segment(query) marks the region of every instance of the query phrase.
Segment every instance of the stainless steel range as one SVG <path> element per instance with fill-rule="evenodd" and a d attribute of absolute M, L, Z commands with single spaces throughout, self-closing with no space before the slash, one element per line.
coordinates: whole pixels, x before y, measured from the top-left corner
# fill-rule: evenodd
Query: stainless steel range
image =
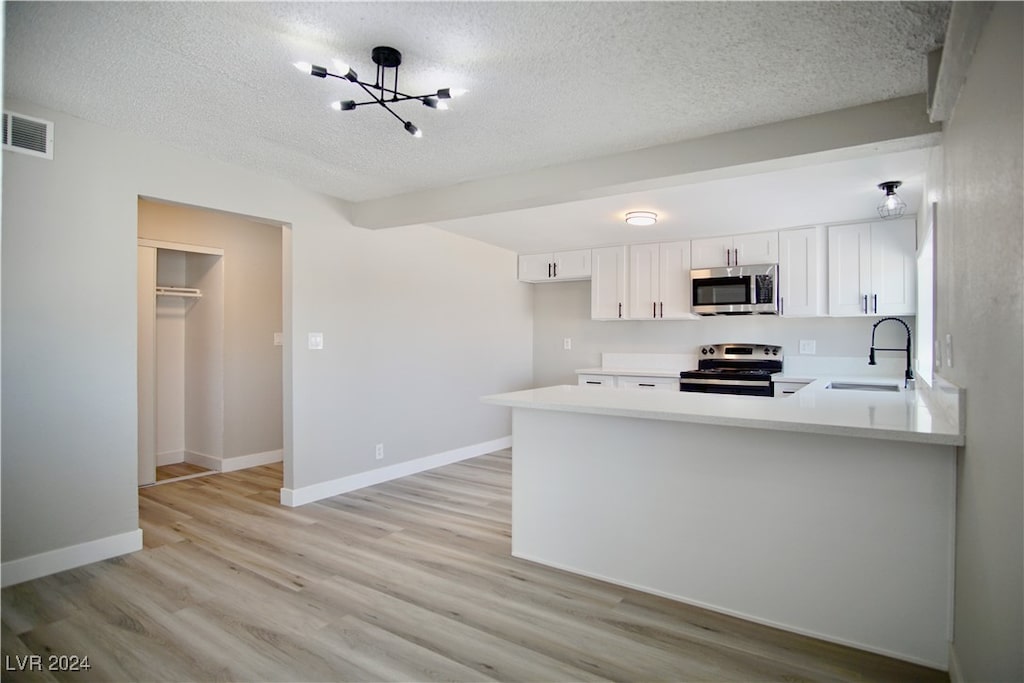
<path fill-rule="evenodd" d="M 680 391 L 734 394 L 772 397 L 774 393 L 773 373 L 782 372 L 783 363 L 781 346 L 756 344 L 718 344 L 699 347 L 698 369 L 680 372 Z"/>

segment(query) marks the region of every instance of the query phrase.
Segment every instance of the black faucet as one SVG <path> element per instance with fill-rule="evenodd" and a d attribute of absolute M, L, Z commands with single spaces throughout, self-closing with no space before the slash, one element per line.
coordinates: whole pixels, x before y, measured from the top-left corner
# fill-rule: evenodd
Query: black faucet
<path fill-rule="evenodd" d="M 876 365 L 875 354 L 876 351 L 905 351 L 906 355 L 905 383 L 903 387 L 907 388 L 910 381 L 914 379 L 911 367 L 911 331 L 908 325 L 904 321 L 899 318 L 893 317 L 886 317 L 877 321 L 872 327 L 871 344 L 869 355 L 869 365 Z M 875 332 L 878 326 L 887 321 L 894 321 L 899 323 L 906 329 L 906 345 L 905 349 L 893 348 L 881 348 L 875 347 Z"/>

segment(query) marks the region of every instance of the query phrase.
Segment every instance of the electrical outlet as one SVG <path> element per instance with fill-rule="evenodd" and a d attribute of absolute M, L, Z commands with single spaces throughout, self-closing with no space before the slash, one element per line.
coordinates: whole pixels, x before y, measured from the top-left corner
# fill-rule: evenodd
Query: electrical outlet
<path fill-rule="evenodd" d="M 310 332 L 308 335 L 308 348 L 311 350 L 322 350 L 324 343 L 324 337 L 323 333 L 318 333 Z"/>
<path fill-rule="evenodd" d="M 383 443 L 377 443 L 375 451 L 375 459 L 380 460 L 384 459 L 384 447 Z"/>
<path fill-rule="evenodd" d="M 572 346 L 572 342 L 571 338 L 567 337 L 563 339 L 563 349 L 566 350 L 571 350 Z"/>
<path fill-rule="evenodd" d="M 816 354 L 816 340 L 799 340 L 799 353 L 801 354 L 812 355 Z"/>
<path fill-rule="evenodd" d="M 283 336 L 281 332 L 274 332 L 273 335 L 273 346 L 283 346 Z"/>

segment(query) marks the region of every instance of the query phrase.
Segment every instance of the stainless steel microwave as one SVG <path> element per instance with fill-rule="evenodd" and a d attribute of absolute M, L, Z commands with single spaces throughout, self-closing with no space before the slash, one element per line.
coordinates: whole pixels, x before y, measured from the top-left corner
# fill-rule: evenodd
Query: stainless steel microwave
<path fill-rule="evenodd" d="M 691 270 L 692 313 L 702 315 L 778 314 L 778 264 L 763 264 L 718 268 Z"/>

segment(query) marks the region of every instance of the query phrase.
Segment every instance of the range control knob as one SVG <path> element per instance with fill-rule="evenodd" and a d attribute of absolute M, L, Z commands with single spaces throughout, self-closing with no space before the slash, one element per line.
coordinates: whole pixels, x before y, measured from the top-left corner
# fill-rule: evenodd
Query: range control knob
<path fill-rule="evenodd" d="M 707 355 L 708 351 L 706 347 L 701 347 L 701 351 L 702 355 Z"/>
<path fill-rule="evenodd" d="M 776 356 L 777 356 L 779 352 L 779 351 L 778 347 L 774 348 L 773 347 L 772 354 Z"/>
<path fill-rule="evenodd" d="M 767 347 L 765 347 L 764 350 L 764 354 L 767 355 L 770 353 L 770 349 Z"/>
<path fill-rule="evenodd" d="M 715 348 L 713 347 L 709 347 L 709 353 L 713 355 L 715 352 Z"/>

